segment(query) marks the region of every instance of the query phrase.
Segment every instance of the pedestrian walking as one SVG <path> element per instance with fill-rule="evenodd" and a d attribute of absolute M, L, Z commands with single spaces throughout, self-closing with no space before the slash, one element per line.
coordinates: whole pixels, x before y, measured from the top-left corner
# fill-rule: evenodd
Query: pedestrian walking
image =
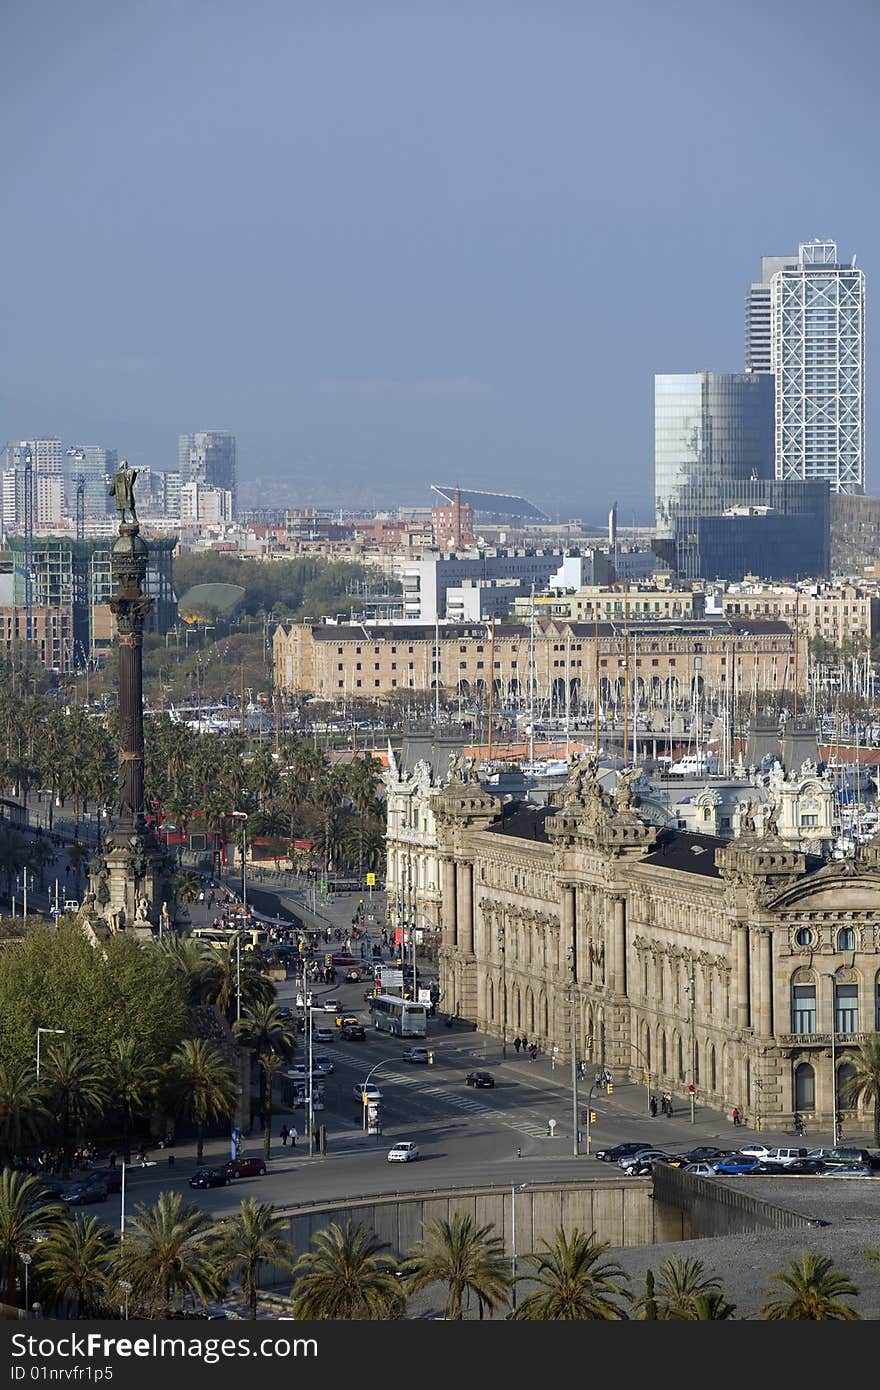
<path fill-rule="evenodd" d="M 536 1042 L 532 1042 L 529 1050 L 530 1059 L 533 1063 L 536 1059 L 538 1054 L 538 1048 Z"/>
<path fill-rule="evenodd" d="M 289 1133 L 288 1125 L 283 1122 L 279 1131 L 282 1144 L 282 1147 L 286 1147 Z"/>
<path fill-rule="evenodd" d="M 734 1126 L 739 1126 L 741 1122 L 741 1118 L 739 1108 L 735 1105 L 732 1112 L 732 1122 Z"/>
<path fill-rule="evenodd" d="M 516 1053 L 519 1054 L 520 1050 L 522 1044 L 519 1035 L 515 1035 L 513 1042 L 513 1045 Z"/>
<path fill-rule="evenodd" d="M 653 1093 L 650 1097 L 649 1106 L 651 1116 L 656 1117 L 658 1110 L 658 1104 L 656 1096 Z"/>
<path fill-rule="evenodd" d="M 289 1130 L 290 1147 L 295 1149 L 298 1132 L 295 1126 L 291 1126 Z"/>

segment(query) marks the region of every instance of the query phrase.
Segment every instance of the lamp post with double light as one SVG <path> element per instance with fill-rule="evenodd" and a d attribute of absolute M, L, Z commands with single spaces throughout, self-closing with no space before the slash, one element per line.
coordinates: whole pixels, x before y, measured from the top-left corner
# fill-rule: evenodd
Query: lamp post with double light
<path fill-rule="evenodd" d="M 833 1146 L 837 1146 L 840 1140 L 838 1106 L 838 1095 L 836 1061 L 836 1010 L 837 1006 L 836 993 L 836 986 L 838 975 L 838 969 L 833 972 L 822 972 L 822 977 L 831 980 L 831 1061 L 832 1083 L 833 1131 Z"/>
<path fill-rule="evenodd" d="M 515 1312 L 517 1304 L 517 1249 L 516 1226 L 516 1194 L 526 1189 L 527 1183 L 522 1183 L 518 1185 L 511 1185 L 511 1309 Z"/>
<path fill-rule="evenodd" d="M 502 1058 L 506 1060 L 507 1054 L 506 1044 L 507 1040 L 508 1010 L 506 979 L 506 930 L 502 925 L 498 930 L 498 942 L 501 965 L 502 1027 Z"/>
<path fill-rule="evenodd" d="M 241 887 L 243 920 L 246 919 L 247 907 L 247 880 L 246 873 L 247 851 L 247 831 L 248 813 L 238 810 L 230 812 L 231 819 L 241 822 Z M 244 920 L 236 936 L 236 1017 L 239 1021 L 241 1017 L 241 931 L 244 925 Z"/>
<path fill-rule="evenodd" d="M 32 1262 L 32 1255 L 28 1251 L 19 1252 L 19 1257 L 24 1267 L 24 1307 L 25 1315 L 29 1316 L 29 1269 Z"/>
<path fill-rule="evenodd" d="M 695 978 L 693 973 L 691 973 L 684 987 L 689 999 L 690 1060 L 690 1073 L 691 1079 L 689 1087 L 690 1113 L 690 1123 L 695 1124 L 696 1069 L 695 999 Z"/>

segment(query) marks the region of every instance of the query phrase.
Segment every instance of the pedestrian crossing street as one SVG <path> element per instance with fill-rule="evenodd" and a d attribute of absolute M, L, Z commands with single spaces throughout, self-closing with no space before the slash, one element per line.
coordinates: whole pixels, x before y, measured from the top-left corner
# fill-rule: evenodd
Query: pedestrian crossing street
<path fill-rule="evenodd" d="M 478 1119 L 492 1122 L 534 1139 L 547 1137 L 546 1125 L 523 1117 L 517 1111 L 500 1109 L 487 1105 L 477 1097 L 483 1093 L 472 1092 L 469 1088 L 462 1091 L 454 1091 L 442 1085 L 425 1085 L 423 1079 L 426 1068 L 420 1067 L 398 1072 L 383 1068 L 376 1076 L 375 1082 L 381 1088 L 386 1082 L 395 1086 L 409 1087 L 423 1096 L 429 1096 L 441 1103 L 464 1112 Z M 366 1074 L 363 1054 L 335 1043 L 332 1055 L 346 1062 L 362 1072 L 362 1080 Z"/>

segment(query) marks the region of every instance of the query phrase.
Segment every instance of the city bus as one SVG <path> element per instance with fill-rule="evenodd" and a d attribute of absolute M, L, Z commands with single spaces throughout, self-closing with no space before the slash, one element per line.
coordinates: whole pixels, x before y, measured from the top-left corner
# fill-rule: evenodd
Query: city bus
<path fill-rule="evenodd" d="M 407 1037 L 425 1037 L 427 1032 L 427 1010 L 424 1004 L 410 1002 L 396 996 L 379 994 L 370 997 L 369 1002 L 371 1022 L 376 1030 L 388 1032 L 396 1036 Z"/>

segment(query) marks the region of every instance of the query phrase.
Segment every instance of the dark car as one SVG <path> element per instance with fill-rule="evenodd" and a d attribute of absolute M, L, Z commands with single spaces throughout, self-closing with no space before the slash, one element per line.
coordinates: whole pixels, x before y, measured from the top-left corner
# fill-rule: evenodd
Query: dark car
<path fill-rule="evenodd" d="M 720 1176 L 727 1176 L 758 1175 L 767 1170 L 758 1158 L 740 1154 L 732 1155 L 716 1164 L 715 1169 L 716 1174 Z M 778 1165 L 771 1170 L 775 1173 L 781 1172 Z"/>
<path fill-rule="evenodd" d="M 121 1193 L 122 1179 L 122 1169 L 114 1167 L 95 1170 L 87 1175 L 86 1181 L 93 1182 L 103 1182 L 109 1194 L 117 1194 Z"/>
<path fill-rule="evenodd" d="M 194 1188 L 211 1188 L 228 1185 L 231 1180 L 224 1168 L 204 1168 L 197 1171 L 189 1180 L 189 1185 Z"/>
<path fill-rule="evenodd" d="M 424 1047 L 413 1046 L 405 1049 L 402 1055 L 402 1059 L 412 1064 L 419 1063 L 428 1064 L 430 1060 L 429 1050 Z"/>
<path fill-rule="evenodd" d="M 62 1194 L 62 1200 L 70 1205 L 78 1205 L 105 1201 L 108 1194 L 107 1188 L 103 1181 L 86 1180 L 81 1182 L 76 1182 Z"/>
<path fill-rule="evenodd" d="M 494 1088 L 495 1084 L 494 1078 L 488 1072 L 477 1070 L 469 1073 L 465 1079 L 467 1085 L 479 1088 Z"/>
<path fill-rule="evenodd" d="M 675 1162 L 677 1166 L 682 1166 L 688 1163 L 698 1163 L 702 1162 L 713 1163 L 720 1161 L 732 1151 L 709 1146 L 698 1146 L 675 1156 Z"/>
<path fill-rule="evenodd" d="M 265 1175 L 267 1170 L 265 1161 L 261 1158 L 253 1157 L 246 1157 L 230 1161 L 224 1166 L 227 1178 L 239 1178 Z"/>
<path fill-rule="evenodd" d="M 366 1039 L 366 1032 L 364 1026 L 360 1024 L 349 1024 L 342 1027 L 340 1035 L 344 1040 L 349 1041 L 355 1040 L 362 1041 Z"/>
<path fill-rule="evenodd" d="M 293 1012 L 290 1006 L 280 1005 L 282 1006 L 276 1006 L 276 1011 L 279 1018 L 289 1020 L 292 1016 Z"/>
<path fill-rule="evenodd" d="M 644 1141 L 639 1142 L 627 1142 L 618 1144 L 610 1148 L 596 1150 L 595 1157 L 600 1160 L 617 1164 L 620 1158 L 646 1150 L 651 1146 Z"/>

